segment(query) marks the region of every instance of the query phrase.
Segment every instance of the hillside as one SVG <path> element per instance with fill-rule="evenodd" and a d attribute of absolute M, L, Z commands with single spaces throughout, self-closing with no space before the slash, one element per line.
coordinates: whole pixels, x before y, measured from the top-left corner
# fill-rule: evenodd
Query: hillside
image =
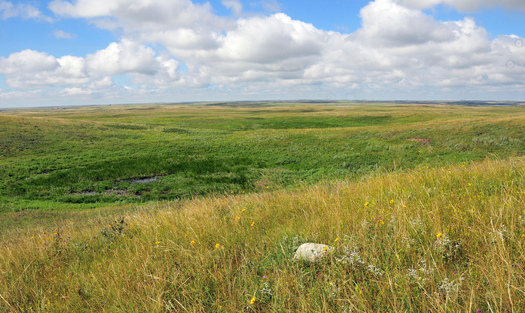
<path fill-rule="evenodd" d="M 468 312 L 522 312 L 524 295 L 525 177 L 525 158 L 479 162 L 433 169 L 422 167 L 404 173 L 378 174 L 363 178 L 356 182 L 336 181 L 304 187 L 294 191 L 279 190 L 247 195 L 233 195 L 132 207 L 113 216 L 101 213 L 73 214 L 51 226 L 25 227 L 4 235 L 0 249 L 0 310 L 46 312 L 167 312 L 275 312 L 279 311 L 310 312 L 398 312 L 403 311 Z M 290 260 L 296 247 L 306 241 L 335 246 L 334 254 L 321 263 L 313 265 Z"/>

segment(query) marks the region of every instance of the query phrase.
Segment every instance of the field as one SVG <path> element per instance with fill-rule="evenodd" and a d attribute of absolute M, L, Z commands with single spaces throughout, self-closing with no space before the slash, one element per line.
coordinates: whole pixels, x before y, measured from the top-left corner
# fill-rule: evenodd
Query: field
<path fill-rule="evenodd" d="M 144 105 L 50 109 L 0 112 L 0 274 L 0 311 L 25 312 L 397 312 L 525 312 L 524 242 L 525 238 L 525 110 L 521 107 L 367 104 L 360 103 L 282 104 L 265 102 L 240 104 Z M 294 250 L 303 242 L 317 242 L 335 246 L 335 252 L 318 265 L 291 261 Z"/>

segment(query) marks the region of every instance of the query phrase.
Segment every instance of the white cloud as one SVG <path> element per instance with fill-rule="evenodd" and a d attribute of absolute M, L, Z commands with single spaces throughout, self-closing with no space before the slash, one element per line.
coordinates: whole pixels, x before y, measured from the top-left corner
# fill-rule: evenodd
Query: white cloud
<path fill-rule="evenodd" d="M 108 87 L 114 86 L 114 83 L 111 77 L 110 76 L 106 76 L 101 79 L 96 79 L 92 81 L 89 85 L 89 88 L 92 89 L 100 89 Z"/>
<path fill-rule="evenodd" d="M 67 96 L 89 95 L 90 95 L 94 92 L 92 90 L 75 87 L 71 87 L 73 88 L 66 88 L 61 91 L 61 94 Z"/>
<path fill-rule="evenodd" d="M 11 54 L 8 58 L 2 57 L 0 59 L 0 73 L 7 74 L 13 74 L 23 72 L 48 71 L 56 69 L 59 65 L 55 57 L 47 54 L 27 49 L 20 52 Z"/>
<path fill-rule="evenodd" d="M 149 32 L 145 32 L 139 35 L 138 38 L 144 41 L 155 42 L 161 43 L 175 55 L 192 56 L 196 56 L 201 51 L 208 51 L 217 49 L 219 46 L 219 41 L 222 36 L 214 32 L 204 32 L 198 29 L 184 28 L 176 28 L 178 29 Z"/>
<path fill-rule="evenodd" d="M 172 87 L 178 85 L 184 85 L 184 80 L 183 76 L 179 71 L 179 63 L 175 60 L 162 57 L 158 57 L 155 59 L 156 65 L 156 71 L 154 75 L 149 74 L 139 73 L 133 75 L 133 83 L 138 84 L 144 86 L 151 86 L 159 88 L 163 88 Z"/>
<path fill-rule="evenodd" d="M 156 61 L 155 57 L 156 53 L 153 49 L 144 45 L 125 39 L 118 43 L 114 42 L 109 45 L 106 49 L 100 50 L 93 54 L 88 55 L 86 58 L 87 69 L 90 75 L 96 77 L 118 75 L 126 73 L 137 73 L 150 74 L 155 72 Z"/>
<path fill-rule="evenodd" d="M 393 1 L 377 0 L 362 9 L 363 27 L 352 35 L 331 34 L 320 62 L 313 65 L 304 72 L 304 77 L 319 82 L 331 82 L 335 87 L 353 86 L 357 83 L 362 90 L 367 88 L 388 90 L 389 86 L 401 88 L 408 94 L 415 88 L 424 88 L 430 91 L 442 87 L 458 88 L 500 85 L 504 91 L 506 85 L 510 89 L 525 85 L 519 80 L 524 78 L 525 73 L 517 68 L 518 63 L 523 66 L 519 43 L 521 39 L 516 37 L 505 37 L 505 44 L 502 37 L 491 42 L 486 31 L 469 18 L 460 21 L 446 22 L 437 21 L 419 10 L 406 8 Z M 506 64 L 507 59 L 516 59 L 511 70 Z"/>
<path fill-rule="evenodd" d="M 56 72 L 60 76 L 72 78 L 78 78 L 82 79 L 86 77 L 86 71 L 85 62 L 84 58 L 80 57 L 70 56 L 64 56 L 56 60 L 58 61 L 59 66 Z"/>
<path fill-rule="evenodd" d="M 88 17 L 110 16 L 113 10 L 118 7 L 119 3 L 116 1 L 96 0 L 84 1 L 83 0 L 77 1 L 73 4 L 67 1 L 56 0 L 49 3 L 49 8 L 56 14 L 61 16 L 70 17 Z"/>
<path fill-rule="evenodd" d="M 360 14 L 362 21 L 362 28 L 358 32 L 361 40 L 372 46 L 379 47 L 397 45 L 397 46 L 416 45 L 420 45 L 431 41 L 438 42 L 449 40 L 454 36 L 449 27 L 418 10 L 406 8 L 390 0 L 375 0 L 361 10 Z"/>
<path fill-rule="evenodd" d="M 484 8 L 503 7 L 509 9 L 521 10 L 525 10 L 525 2 L 521 0 L 464 0 L 460 1 L 454 0 L 399 0 L 399 3 L 413 8 L 420 9 L 424 9 L 433 7 L 439 4 L 445 4 L 449 6 L 453 7 L 461 11 L 471 12 L 480 9 Z"/>
<path fill-rule="evenodd" d="M 62 30 L 56 30 L 52 32 L 52 34 L 55 38 L 60 39 L 72 39 L 76 38 L 76 36 L 75 34 L 66 32 Z"/>
<path fill-rule="evenodd" d="M 222 3 L 225 7 L 231 9 L 235 15 L 240 15 L 242 11 L 242 3 L 238 0 L 223 0 Z"/>
<path fill-rule="evenodd" d="M 238 20 L 236 29 L 228 32 L 221 42 L 221 46 L 217 51 L 218 56 L 222 59 L 228 61 L 243 61 L 261 64 L 273 64 L 294 58 L 299 58 L 305 56 L 319 55 L 323 48 L 324 32 L 316 29 L 313 25 L 298 21 L 293 20 L 285 14 L 279 13 L 268 17 L 255 17 L 248 19 L 242 19 Z"/>
<path fill-rule="evenodd" d="M 153 49 L 142 44 L 126 39 L 119 42 L 112 42 L 108 47 L 86 57 L 64 56 L 57 58 L 42 52 L 27 50 L 11 54 L 8 58 L 0 57 L 0 74 L 4 74 L 6 83 L 10 88 L 29 89 L 56 86 L 60 86 L 72 88 L 79 88 L 91 91 L 115 86 L 111 76 L 126 74 L 131 76 L 135 84 L 169 87 L 184 81 L 179 72 L 179 62 L 168 57 L 158 56 Z M 79 89 L 70 89 L 65 94 L 79 91 Z"/>
<path fill-rule="evenodd" d="M 26 89 L 53 86 L 64 86 L 81 84 L 87 82 L 88 78 L 85 73 L 84 62 L 82 57 L 65 56 L 58 59 L 45 53 L 31 50 L 25 50 L 20 52 L 11 54 L 8 58 L 0 57 L 0 73 L 5 74 L 5 81 L 8 86 L 14 88 Z"/>
<path fill-rule="evenodd" d="M 125 95 L 155 96 L 170 92 L 235 98 L 280 95 L 300 98 L 316 95 L 323 97 L 345 97 L 348 92 L 358 91 L 373 96 L 381 93 L 431 95 L 439 97 L 441 90 L 462 90 L 470 88 L 487 94 L 525 88 L 525 56 L 522 38 L 512 35 L 503 35 L 491 41 L 486 30 L 470 18 L 447 22 L 439 21 L 421 10 L 442 2 L 441 0 L 414 2 L 407 0 L 374 0 L 361 9 L 362 27 L 351 35 L 318 29 L 311 24 L 296 20 L 282 13 L 266 16 L 245 14 L 243 18 L 225 18 L 214 15 L 210 4 L 195 4 L 188 0 L 129 1 L 125 0 L 107 0 L 103 1 L 79 0 L 73 2 L 54 0 L 49 7 L 59 16 L 88 18 L 101 27 L 122 30 L 123 39 L 84 57 L 64 56 L 59 58 L 35 51 L 25 50 L 0 59 L 0 73 L 4 73 L 6 84 L 12 88 L 38 88 L 44 86 L 64 86 L 63 96 L 76 94 L 87 97 L 106 96 L 110 98 Z M 117 75 L 128 75 L 133 87 L 115 85 L 113 78 Z M 223 5 L 230 8 L 237 14 L 241 13 L 242 5 L 236 0 L 223 0 Z M 473 9 L 489 2 L 467 1 Z"/>
<path fill-rule="evenodd" d="M 63 0 L 55 0 L 49 4 L 49 8 L 56 14 L 63 17 L 88 18 L 100 18 L 109 17 L 116 22 L 116 25 L 124 28 L 129 31 L 137 30 L 144 31 L 159 31 L 167 29 L 205 27 L 216 26 L 224 22 L 224 19 L 220 18 L 213 14 L 211 5 L 207 2 L 203 4 L 195 4 L 189 0 L 159 0 L 155 1 L 147 0 L 138 0 L 134 1 L 124 0 L 77 0 L 73 3 Z"/>
<path fill-rule="evenodd" d="M 10 18 L 19 17 L 23 19 L 34 19 L 49 22 L 54 21 L 49 17 L 45 16 L 42 12 L 32 5 L 19 3 L 14 5 L 12 2 L 1 0 L 0 3 L 0 13 L 3 20 Z"/>
<path fill-rule="evenodd" d="M 63 17 L 88 18 L 99 27 L 110 30 L 123 29 L 126 38 L 131 38 L 137 41 L 148 43 L 160 43 L 166 46 L 174 56 L 180 57 L 182 55 L 189 57 L 193 57 L 204 51 L 217 49 L 221 33 L 235 26 L 235 21 L 225 18 L 219 17 L 212 13 L 212 8 L 208 1 L 203 4 L 195 4 L 189 0 L 139 0 L 130 2 L 129 0 L 77 0 L 73 3 L 62 0 L 54 0 L 48 7 L 56 14 Z"/>

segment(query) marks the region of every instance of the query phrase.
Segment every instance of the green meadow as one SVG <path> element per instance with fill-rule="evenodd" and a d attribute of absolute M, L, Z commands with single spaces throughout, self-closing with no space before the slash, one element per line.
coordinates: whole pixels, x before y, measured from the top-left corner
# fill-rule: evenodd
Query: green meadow
<path fill-rule="evenodd" d="M 167 200 L 173 201 L 214 194 L 257 192 L 267 187 L 278 188 L 333 179 L 356 180 L 375 171 L 402 171 L 424 165 L 433 167 L 471 161 L 517 156 L 525 151 L 523 115 L 523 108 L 421 106 L 361 105 L 282 105 L 264 103 L 240 106 L 214 106 L 210 105 L 174 106 L 159 105 L 73 108 L 67 109 L 6 112 L 0 115 L 0 174 L 3 178 L 0 186 L 1 212 L 11 212 L 30 209 L 40 210 L 62 208 L 94 207 Z M 133 183 L 143 178 L 155 178 L 150 183 Z"/>
<path fill-rule="evenodd" d="M 0 111 L 0 312 L 525 312 L 525 174 L 525 109 L 517 106 L 473 106 L 342 103 L 259 103 L 107 106 Z M 305 241 L 334 245 L 334 253 L 315 264 L 291 261 L 295 249 Z"/>

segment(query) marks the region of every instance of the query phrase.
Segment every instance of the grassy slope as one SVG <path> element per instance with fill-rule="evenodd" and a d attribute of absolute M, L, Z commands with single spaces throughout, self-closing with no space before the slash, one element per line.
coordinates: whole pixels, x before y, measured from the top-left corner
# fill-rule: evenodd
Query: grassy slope
<path fill-rule="evenodd" d="M 300 182 L 314 182 L 325 179 L 359 178 L 374 170 L 405 170 L 423 164 L 439 166 L 489 157 L 504 158 L 521 155 L 525 149 L 525 122 L 523 109 L 514 107 L 497 108 L 489 107 L 477 108 L 434 106 L 369 106 L 344 107 L 331 105 L 265 105 L 259 106 L 223 107 L 213 106 L 158 106 L 98 107 L 51 110 L 4 112 L 0 115 L 0 175 L 4 178 L 0 183 L 0 212 L 13 212 L 30 209 L 47 210 L 100 207 L 161 200 L 177 200 L 201 195 L 238 193 L 263 190 L 267 187 L 290 186 Z M 130 178 L 161 176 L 158 182 L 131 185 Z M 413 137 L 431 139 L 431 145 L 425 146 L 405 139 Z"/>
<path fill-rule="evenodd" d="M 233 195 L 129 208 L 116 219 L 99 214 L 88 217 L 74 212 L 52 227 L 44 226 L 14 230 L 4 234 L 0 248 L 0 311 L 57 312 L 165 312 L 283 312 L 460 312 L 523 312 L 525 295 L 524 247 L 525 223 L 525 158 L 481 162 L 437 168 L 422 167 L 402 173 L 377 173 L 354 182 L 344 180 L 304 187 L 296 191 L 282 190 L 246 195 Z M 294 249 L 305 240 L 336 246 L 335 253 L 318 266 L 290 261 Z"/>
<path fill-rule="evenodd" d="M 314 311 L 338 312 L 363 311 L 523 311 L 525 211 L 524 144 L 525 119 L 521 108 L 415 106 L 407 107 L 385 106 L 338 107 L 334 106 L 265 106 L 259 107 L 145 106 L 3 112 L 0 116 L 0 244 L 0 311 L 42 312 L 151 312 Z M 336 253 L 322 264 L 314 266 L 290 261 L 294 249 L 305 240 L 335 245 Z M 129 178 L 165 175 L 157 182 L 144 185 L 130 185 Z M 423 146 L 406 138 L 429 138 L 432 144 Z M 172 198 L 175 202 L 154 202 Z M 183 200 L 201 194 L 197 199 Z"/>

